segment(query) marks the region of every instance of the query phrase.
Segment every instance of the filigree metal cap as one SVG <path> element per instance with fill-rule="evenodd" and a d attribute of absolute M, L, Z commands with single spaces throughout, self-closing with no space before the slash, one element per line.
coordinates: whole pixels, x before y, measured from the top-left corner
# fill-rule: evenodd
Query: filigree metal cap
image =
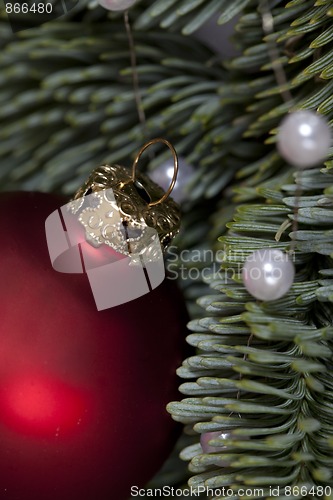
<path fill-rule="evenodd" d="M 117 251 L 126 255 L 141 253 L 145 249 L 149 252 L 153 239 L 157 234 L 164 251 L 180 230 L 180 206 L 169 196 L 175 184 L 178 170 L 178 160 L 176 152 L 173 147 L 167 140 L 158 138 L 147 143 L 140 151 L 133 164 L 132 171 L 120 165 L 103 165 L 93 171 L 83 186 L 78 190 L 69 206 L 72 213 L 79 213 L 79 220 L 85 228 L 87 241 L 95 247 L 105 243 Z M 142 154 L 148 147 L 158 142 L 162 142 L 170 148 L 174 157 L 174 175 L 167 193 L 147 176 L 136 171 L 138 162 Z M 90 206 L 83 207 L 86 195 L 90 195 Z"/>

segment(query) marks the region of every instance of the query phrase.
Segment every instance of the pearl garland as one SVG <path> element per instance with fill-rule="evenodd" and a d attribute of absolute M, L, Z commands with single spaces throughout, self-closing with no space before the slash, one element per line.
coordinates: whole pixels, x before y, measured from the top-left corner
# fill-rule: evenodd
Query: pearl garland
<path fill-rule="evenodd" d="M 136 1 L 137 0 L 97 0 L 98 5 L 99 4 L 106 9 L 112 11 L 123 11 L 133 6 Z"/>
<path fill-rule="evenodd" d="M 221 446 L 213 446 L 209 445 L 209 441 L 210 441 L 217 438 L 227 439 L 231 437 L 228 433 L 224 433 L 220 431 L 215 431 L 211 432 L 208 432 L 201 434 L 200 438 L 200 442 L 203 453 L 213 453 L 221 451 L 225 449 L 225 445 L 221 444 Z"/>
<path fill-rule="evenodd" d="M 171 196 L 177 203 L 181 203 L 185 201 L 188 195 L 186 191 L 186 187 L 190 181 L 195 171 L 192 165 L 188 164 L 183 157 L 179 157 L 179 169 L 176 183 L 172 192 Z M 168 188 L 173 177 L 174 171 L 174 166 L 172 162 L 168 161 L 161 164 L 151 172 L 149 174 L 152 180 L 166 191 Z"/>
<path fill-rule="evenodd" d="M 282 120 L 279 130 L 277 147 L 282 157 L 291 164 L 301 168 L 309 167 L 318 164 L 327 157 L 329 148 L 332 142 L 332 135 L 330 127 L 324 117 L 309 110 L 304 110 L 291 113 Z"/>
<path fill-rule="evenodd" d="M 250 294 L 259 300 L 270 301 L 278 299 L 285 295 L 292 286 L 295 272 L 293 264 L 287 254 L 278 249 L 267 248 L 254 251 L 247 259 L 243 267 L 242 276 L 243 282 L 245 287 Z"/>

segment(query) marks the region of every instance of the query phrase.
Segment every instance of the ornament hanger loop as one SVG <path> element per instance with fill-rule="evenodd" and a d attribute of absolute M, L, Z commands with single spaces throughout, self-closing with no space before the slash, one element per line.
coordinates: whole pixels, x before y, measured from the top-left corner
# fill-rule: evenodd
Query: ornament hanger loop
<path fill-rule="evenodd" d="M 155 138 L 147 143 L 142 147 L 134 161 L 132 168 L 132 181 L 135 182 L 136 180 L 136 171 L 138 163 L 142 155 L 146 149 L 155 144 L 161 142 L 165 144 L 171 151 L 173 156 L 174 162 L 174 172 L 172 180 L 168 189 L 166 192 L 159 200 L 149 203 L 149 206 L 155 206 L 164 202 L 170 195 L 174 188 L 177 178 L 178 171 L 179 167 L 178 157 L 175 149 L 171 143 L 167 140 L 163 138 Z"/>

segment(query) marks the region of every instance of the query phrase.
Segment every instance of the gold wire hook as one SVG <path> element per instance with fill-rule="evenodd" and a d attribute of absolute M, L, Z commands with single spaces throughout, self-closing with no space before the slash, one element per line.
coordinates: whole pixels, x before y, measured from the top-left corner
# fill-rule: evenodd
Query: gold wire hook
<path fill-rule="evenodd" d="M 171 151 L 173 155 L 174 163 L 174 172 L 172 180 L 170 185 L 168 189 L 164 195 L 158 200 L 150 203 L 148 206 L 155 206 L 159 204 L 164 202 L 170 195 L 174 188 L 177 178 L 179 167 L 178 157 L 175 149 L 171 143 L 167 140 L 162 138 L 155 138 L 147 143 L 142 147 L 134 161 L 132 168 L 132 182 L 134 183 L 136 179 L 136 171 L 138 163 L 142 155 L 145 151 L 148 148 L 152 145 L 161 142 L 165 144 Z"/>

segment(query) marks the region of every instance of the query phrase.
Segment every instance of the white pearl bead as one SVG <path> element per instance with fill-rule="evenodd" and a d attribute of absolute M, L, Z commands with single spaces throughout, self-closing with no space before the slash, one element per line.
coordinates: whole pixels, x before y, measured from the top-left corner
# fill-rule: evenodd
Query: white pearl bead
<path fill-rule="evenodd" d="M 287 254 L 277 249 L 268 248 L 255 251 L 247 258 L 242 271 L 242 277 L 244 285 L 250 294 L 259 300 L 270 301 L 278 299 L 285 295 L 289 290 L 293 283 L 295 271 L 294 266 Z"/>
<path fill-rule="evenodd" d="M 97 0 L 98 5 L 99 4 L 106 9 L 112 11 L 122 11 L 127 9 L 134 5 L 135 1 L 137 0 Z"/>
<path fill-rule="evenodd" d="M 228 433 L 223 433 L 220 431 L 216 431 L 212 432 L 208 432 L 201 434 L 200 439 L 200 441 L 201 447 L 204 453 L 213 453 L 221 451 L 226 448 L 225 447 L 224 445 L 218 446 L 212 446 L 208 444 L 210 440 L 217 439 L 215 438 L 220 438 L 225 439 L 230 437 Z"/>
<path fill-rule="evenodd" d="M 291 164 L 300 167 L 308 167 L 316 165 L 327 158 L 329 148 L 332 142 L 332 136 L 331 129 L 324 117 L 312 111 L 304 110 L 291 113 L 284 118 L 279 129 L 277 146 L 282 157 Z"/>
<path fill-rule="evenodd" d="M 228 432 L 215 431 L 203 433 L 200 437 L 200 442 L 203 453 L 222 453 L 227 451 L 227 447 L 222 442 L 220 446 L 213 446 L 209 444 L 210 441 L 218 438 L 222 440 L 228 440 L 233 439 L 237 441 L 246 441 L 249 439 L 248 436 L 241 435 L 237 436 L 232 436 L 232 434 Z M 219 457 L 215 463 L 217 465 L 221 467 L 229 467 L 229 459 L 224 459 L 222 454 L 222 457 Z"/>
<path fill-rule="evenodd" d="M 186 187 L 194 173 L 194 168 L 186 162 L 184 158 L 179 157 L 179 168 L 176 183 L 174 188 L 171 194 L 171 196 L 176 202 L 181 203 L 185 201 L 188 194 L 186 191 Z M 172 161 L 168 161 L 161 164 L 149 174 L 152 180 L 166 191 L 170 184 L 174 174 L 174 166 Z"/>

